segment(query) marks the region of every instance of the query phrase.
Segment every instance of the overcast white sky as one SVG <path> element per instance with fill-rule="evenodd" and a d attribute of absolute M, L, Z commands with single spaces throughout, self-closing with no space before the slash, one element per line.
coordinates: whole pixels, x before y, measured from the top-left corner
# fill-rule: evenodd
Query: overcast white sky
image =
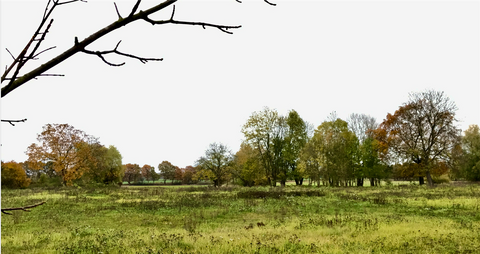
<path fill-rule="evenodd" d="M 1 99 L 1 119 L 28 118 L 27 122 L 12 127 L 7 123 L 1 123 L 1 160 L 26 161 L 25 151 L 46 123 L 67 123 L 99 138 L 103 145 L 116 145 L 123 157 L 123 163 L 148 164 L 157 167 L 164 159 L 180 167 L 194 164 L 212 142 L 225 143 L 236 153 L 243 138 L 240 130 L 250 115 L 266 106 L 276 109 L 283 115 L 294 108 L 303 119 L 317 126 L 334 110 L 344 120 L 352 113 L 364 113 L 376 117 L 379 123 L 408 99 L 408 93 L 433 89 L 443 91 L 458 105 L 459 126 L 463 131 L 471 124 L 480 124 L 480 1 L 368 1 L 276 0 L 277 6 L 273 7 L 260 0 L 244 0 L 241 5 L 234 0 L 178 0 L 175 19 L 244 26 L 231 36 L 216 29 L 175 25 L 153 26 L 140 20 L 109 35 L 90 46 L 89 50 L 110 50 L 122 39 L 119 50 L 145 57 L 163 57 L 165 61 L 143 64 L 136 60 L 113 57 L 108 59 L 115 62 L 127 61 L 123 67 L 110 67 L 94 56 L 82 54 L 76 55 L 48 72 L 67 75 L 63 77 L 44 77 L 31 81 Z M 45 61 L 71 47 L 76 36 L 82 39 L 117 19 L 112 1 L 90 1 L 86 3 L 76 3 L 59 7 L 54 15 L 55 20 L 42 49 L 53 45 L 58 48 L 42 55 L 41 61 Z M 12 61 L 5 48 L 17 56 L 35 30 L 47 1 L 2 0 L 0 7 L 0 64 L 2 70 Z M 122 15 L 127 16 L 136 1 L 116 0 Z M 142 1 L 140 8 L 145 9 L 160 1 Z M 169 9 L 154 18 L 168 18 L 171 13 Z"/>

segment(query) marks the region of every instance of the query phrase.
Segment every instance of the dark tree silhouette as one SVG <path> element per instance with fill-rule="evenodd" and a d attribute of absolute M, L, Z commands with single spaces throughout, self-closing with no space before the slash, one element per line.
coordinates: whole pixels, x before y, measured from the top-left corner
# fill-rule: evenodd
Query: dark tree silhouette
<path fill-rule="evenodd" d="M 137 56 L 133 54 L 125 53 L 119 50 L 120 40 L 112 50 L 94 51 L 86 49 L 87 46 L 111 32 L 121 28 L 135 21 L 141 20 L 154 25 L 172 24 L 187 25 L 216 28 L 225 33 L 231 34 L 230 29 L 237 29 L 241 27 L 240 25 L 233 26 L 216 24 L 202 22 L 182 21 L 174 19 L 175 11 L 175 6 L 174 6 L 169 20 L 153 20 L 149 16 L 174 4 L 178 0 L 166 0 L 146 10 L 139 10 L 141 0 L 137 0 L 130 12 L 128 16 L 124 17 L 120 14 L 116 4 L 114 5 L 118 16 L 118 20 L 92 34 L 86 38 L 80 41 L 77 37 L 73 38 L 73 46 L 62 53 L 43 64 L 24 74 L 20 74 L 23 67 L 29 62 L 36 59 L 40 55 L 45 52 L 54 49 L 55 46 L 49 47 L 43 50 L 39 51 L 40 46 L 49 32 L 54 20 L 49 18 L 54 10 L 60 6 L 77 2 L 86 2 L 83 0 L 49 0 L 44 11 L 43 17 L 37 29 L 22 51 L 15 57 L 7 48 L 7 52 L 12 56 L 13 60 L 12 64 L 7 67 L 1 78 L 1 82 L 7 82 L 7 84 L 1 88 L 1 97 L 5 96 L 17 88 L 29 81 L 40 76 L 63 76 L 63 74 L 50 74 L 46 72 L 55 66 L 61 63 L 75 54 L 80 52 L 97 56 L 107 64 L 111 66 L 120 66 L 126 63 L 112 63 L 104 57 L 109 54 L 115 54 L 130 58 L 136 59 L 144 63 L 151 61 L 160 61 L 164 59 L 160 58 L 149 58 Z"/>

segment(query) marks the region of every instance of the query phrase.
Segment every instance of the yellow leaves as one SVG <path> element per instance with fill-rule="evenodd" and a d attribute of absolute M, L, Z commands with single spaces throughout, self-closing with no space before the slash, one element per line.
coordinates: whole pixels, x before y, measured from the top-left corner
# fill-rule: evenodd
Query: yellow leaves
<path fill-rule="evenodd" d="M 25 188 L 29 186 L 31 181 L 27 176 L 21 164 L 14 161 L 10 161 L 5 163 L 1 161 L 1 182 L 2 186 L 5 186 L 11 188 Z"/>
<path fill-rule="evenodd" d="M 54 170 L 62 177 L 63 185 L 71 185 L 72 181 L 81 177 L 86 169 L 86 164 L 89 160 L 91 156 L 90 144 L 97 143 L 96 138 L 88 135 L 84 132 L 73 127 L 67 124 L 48 124 L 43 127 L 42 133 L 38 135 L 37 139 L 41 144 L 40 146 L 33 144 L 27 148 L 28 162 L 30 167 L 34 169 L 40 170 L 46 162 L 53 162 Z"/>

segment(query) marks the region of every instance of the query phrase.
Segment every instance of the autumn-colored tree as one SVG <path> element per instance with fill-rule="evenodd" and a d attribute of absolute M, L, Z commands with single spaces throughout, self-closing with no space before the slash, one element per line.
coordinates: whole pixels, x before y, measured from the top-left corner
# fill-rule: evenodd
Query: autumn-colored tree
<path fill-rule="evenodd" d="M 140 178 L 141 174 L 141 169 L 139 165 L 137 164 L 129 164 L 131 163 L 124 165 L 124 175 L 123 180 L 128 182 L 128 184 L 131 184 L 131 182 L 135 182 Z"/>
<path fill-rule="evenodd" d="M 233 164 L 233 156 L 227 146 L 220 143 L 212 143 L 206 151 L 204 156 L 201 157 L 197 160 L 196 165 L 201 171 L 206 171 L 206 174 L 214 184 L 215 187 L 219 187 L 228 180 L 229 172 Z"/>
<path fill-rule="evenodd" d="M 11 188 L 25 188 L 29 186 L 31 181 L 27 176 L 25 171 L 22 166 L 22 164 L 14 161 L 6 162 L 5 164 L 2 160 L 1 165 L 1 185 L 3 189 L 4 187 Z"/>
<path fill-rule="evenodd" d="M 259 159 L 259 155 L 257 151 L 249 144 L 242 142 L 239 151 L 235 155 L 234 162 L 234 166 L 232 172 L 234 177 L 240 180 L 240 183 L 245 186 L 264 185 L 268 184 Z"/>
<path fill-rule="evenodd" d="M 88 146 L 98 142 L 97 139 L 80 130 L 75 129 L 74 127 L 67 124 L 48 124 L 43 127 L 43 132 L 36 137 L 41 145 L 33 144 L 28 147 L 27 151 L 29 167 L 38 170 L 42 169 L 46 163 L 51 162 L 56 173 L 61 177 L 63 185 L 71 185 L 73 180 L 80 178 L 87 169 L 87 163 L 92 155 Z"/>
<path fill-rule="evenodd" d="M 424 176 L 426 176 L 429 185 L 432 186 L 433 182 L 431 174 L 432 168 L 438 161 L 447 160 L 451 151 L 459 141 L 460 132 L 455 125 L 456 120 L 455 117 L 456 105 L 444 93 L 432 90 L 419 93 L 414 93 L 410 94 L 409 101 L 398 109 L 393 115 L 388 114 L 385 120 L 380 124 L 379 128 L 375 133 L 381 147 L 386 148 L 383 154 L 390 154 L 390 158 L 402 162 L 410 162 L 418 164 L 415 174 L 419 176 L 420 185 L 424 183 Z"/>
<path fill-rule="evenodd" d="M 144 180 L 148 182 L 148 181 L 152 181 L 154 177 L 155 169 L 155 168 L 147 164 L 145 164 L 141 169 L 141 174 Z"/>
<path fill-rule="evenodd" d="M 167 180 L 172 180 L 172 182 L 175 178 L 175 173 L 176 167 L 169 162 L 168 161 L 164 161 L 158 165 L 158 167 L 160 174 L 161 178 L 163 178 L 165 185 Z"/>
<path fill-rule="evenodd" d="M 183 181 L 184 169 L 177 166 L 175 167 L 175 171 L 174 180 L 175 180 L 179 183 L 181 183 Z"/>

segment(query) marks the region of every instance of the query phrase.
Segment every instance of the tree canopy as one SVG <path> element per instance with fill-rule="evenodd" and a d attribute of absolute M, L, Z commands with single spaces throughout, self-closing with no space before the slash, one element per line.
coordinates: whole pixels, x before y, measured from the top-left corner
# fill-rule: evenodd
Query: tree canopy
<path fill-rule="evenodd" d="M 455 113 L 457 109 L 455 104 L 442 92 L 430 90 L 423 92 L 410 94 L 409 101 L 402 106 L 393 114 L 388 114 L 386 119 L 381 123 L 377 132 L 377 139 L 387 147 L 392 159 L 398 162 L 412 162 L 421 166 L 417 168 L 416 174 L 419 178 L 421 184 L 423 184 L 423 177 L 426 176 L 429 185 L 433 185 L 431 170 L 439 161 L 448 160 L 448 156 L 450 152 L 459 141 L 460 131 L 456 126 Z"/>

